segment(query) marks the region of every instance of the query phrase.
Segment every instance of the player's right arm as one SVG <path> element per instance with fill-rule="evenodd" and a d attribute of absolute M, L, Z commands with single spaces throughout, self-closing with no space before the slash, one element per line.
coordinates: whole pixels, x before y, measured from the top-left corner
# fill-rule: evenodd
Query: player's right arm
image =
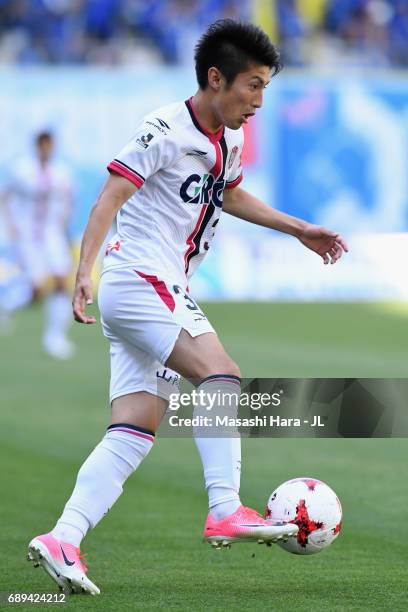
<path fill-rule="evenodd" d="M 158 119 L 147 116 L 143 120 L 130 141 L 114 159 L 108 164 L 108 169 L 111 174 L 96 204 L 92 210 L 88 224 L 82 241 L 80 259 L 73 299 L 73 313 L 76 321 L 87 324 L 95 323 L 95 317 L 85 315 L 85 306 L 92 303 L 92 292 L 91 271 L 99 251 L 115 216 L 124 203 L 141 187 L 148 178 L 160 169 L 168 166 L 178 153 L 179 147 L 177 136 L 171 136 L 172 132 L 169 126 L 165 129 L 157 124 Z"/>
<path fill-rule="evenodd" d="M 93 296 L 91 275 L 92 269 L 99 251 L 115 216 L 124 203 L 137 191 L 136 185 L 127 179 L 111 171 L 108 179 L 91 212 L 81 245 L 80 259 L 77 273 L 73 299 L 73 314 L 76 321 L 81 323 L 92 324 L 96 322 L 95 317 L 85 315 L 86 305 L 92 304 Z"/>

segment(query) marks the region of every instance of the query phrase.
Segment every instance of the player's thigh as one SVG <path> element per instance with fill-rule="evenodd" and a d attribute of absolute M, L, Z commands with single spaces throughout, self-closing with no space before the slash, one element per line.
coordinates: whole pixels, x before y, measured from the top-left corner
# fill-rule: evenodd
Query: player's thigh
<path fill-rule="evenodd" d="M 102 275 L 98 298 L 103 328 L 107 330 L 136 348 L 155 358 L 160 363 L 164 363 L 184 376 L 198 380 L 219 373 L 240 376 L 238 367 L 227 354 L 208 319 L 193 298 L 179 285 L 160 279 L 156 276 L 144 274 L 135 270 L 126 268 L 109 270 Z"/>
<path fill-rule="evenodd" d="M 171 305 L 172 317 L 179 326 L 177 337 L 172 337 L 172 348 L 165 360 L 164 356 L 161 361 L 183 376 L 198 381 L 208 376 L 221 373 L 240 376 L 239 368 L 228 355 L 205 314 L 191 295 L 183 289 L 180 285 L 168 283 L 163 287 L 159 286 L 160 292 L 167 291 L 166 302 Z"/>
<path fill-rule="evenodd" d="M 112 423 L 128 423 L 152 431 L 156 430 L 167 407 L 170 395 L 179 391 L 179 375 L 163 366 L 149 354 L 116 336 L 109 328 L 105 328 L 105 334 L 108 338 L 110 343 L 110 367 L 111 371 L 109 396 L 112 409 Z"/>
<path fill-rule="evenodd" d="M 117 423 L 132 425 L 148 432 L 156 432 L 168 406 L 168 402 L 156 395 L 144 391 L 140 391 L 117 397 L 112 401 L 111 424 L 119 424 Z"/>
<path fill-rule="evenodd" d="M 238 366 L 227 353 L 218 337 L 215 333 L 206 333 L 193 338 L 187 331 L 182 329 L 170 356 L 166 363 L 169 367 L 178 372 L 183 376 L 198 381 L 209 376 L 217 374 L 226 374 L 240 377 L 241 374 Z"/>
<path fill-rule="evenodd" d="M 164 363 L 170 353 L 179 332 L 179 327 L 166 306 L 149 284 L 138 276 L 132 269 L 115 269 L 105 271 L 100 280 L 98 295 L 98 302 L 104 334 L 108 336 L 113 335 L 139 350 L 151 359 Z"/>
<path fill-rule="evenodd" d="M 192 338 L 205 333 L 214 333 L 212 326 L 194 301 L 179 286 L 150 275 L 143 275 L 135 270 L 126 268 L 105 271 L 101 278 L 98 299 L 103 329 L 108 329 L 118 337 L 149 354 L 162 364 L 166 363 L 178 339 L 182 329 L 186 329 Z"/>
<path fill-rule="evenodd" d="M 168 367 L 161 365 L 152 355 L 121 338 L 116 336 L 109 328 L 105 329 L 105 333 L 110 343 L 110 380 L 109 397 L 111 404 L 116 398 L 141 391 L 160 397 L 166 401 L 174 389 L 178 389 L 180 376 Z"/>

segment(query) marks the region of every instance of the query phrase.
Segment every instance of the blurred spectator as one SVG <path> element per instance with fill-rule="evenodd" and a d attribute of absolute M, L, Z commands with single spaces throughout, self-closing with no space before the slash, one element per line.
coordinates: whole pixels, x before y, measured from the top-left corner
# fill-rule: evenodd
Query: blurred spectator
<path fill-rule="evenodd" d="M 31 64 L 140 64 L 163 62 L 169 64 L 180 64 L 191 60 L 193 46 L 199 35 L 210 22 L 225 16 L 246 20 L 257 14 L 255 7 L 262 3 L 262 12 L 274 26 L 285 65 L 295 66 L 320 65 L 408 66 L 408 0 L 74 0 L 0 0 L 0 63 Z M 260 26 L 268 27 L 261 19 Z"/>
<path fill-rule="evenodd" d="M 325 0 L 326 5 L 321 23 L 312 27 L 306 27 L 299 54 L 305 64 L 347 65 L 379 67 L 384 66 L 408 66 L 408 0 Z M 315 0 L 297 0 L 297 6 L 310 4 Z M 282 0 L 284 4 L 292 4 L 287 0 Z"/>
<path fill-rule="evenodd" d="M 297 66 L 316 65 L 330 66 L 337 65 L 371 66 L 377 68 L 383 66 L 399 66 L 403 67 L 408 65 L 408 0 L 275 0 L 276 8 L 276 17 L 280 44 L 284 64 Z"/>
<path fill-rule="evenodd" d="M 33 64 L 75 64 L 98 63 L 108 64 L 123 63 L 146 63 L 147 59 L 173 64 L 183 62 L 193 43 L 208 24 L 218 18 L 228 16 L 240 19 L 249 19 L 249 0 L 148 0 L 49 0 L 0 0 L 0 63 Z"/>
<path fill-rule="evenodd" d="M 283 59 L 286 64 L 295 65 L 303 65 L 302 50 L 302 40 L 306 32 L 306 27 L 298 12 L 296 0 L 278 0 L 277 5 L 277 19 L 279 31 L 279 39 L 280 48 Z"/>

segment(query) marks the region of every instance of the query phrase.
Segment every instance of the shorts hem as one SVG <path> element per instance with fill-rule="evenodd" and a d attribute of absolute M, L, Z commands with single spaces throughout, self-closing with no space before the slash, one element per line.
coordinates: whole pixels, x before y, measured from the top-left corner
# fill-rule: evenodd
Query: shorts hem
<path fill-rule="evenodd" d="M 183 328 L 181 325 L 177 324 L 178 328 L 177 331 L 171 341 L 166 348 L 160 352 L 160 355 L 158 359 L 160 363 L 164 366 L 165 366 L 167 361 L 170 356 L 179 337 L 180 333 Z"/>
<path fill-rule="evenodd" d="M 167 349 L 161 352 L 161 356 L 159 358 L 160 363 L 165 366 L 167 361 L 170 356 L 179 337 L 180 333 L 183 329 L 193 338 L 197 337 L 206 333 L 216 333 L 210 324 L 208 329 L 190 329 L 178 323 L 178 330 L 176 335 L 174 339 L 167 348 Z"/>
<path fill-rule="evenodd" d="M 211 326 L 207 329 L 192 330 L 182 326 L 182 328 L 186 330 L 189 334 L 190 336 L 194 338 L 207 333 L 216 333 L 212 326 Z"/>

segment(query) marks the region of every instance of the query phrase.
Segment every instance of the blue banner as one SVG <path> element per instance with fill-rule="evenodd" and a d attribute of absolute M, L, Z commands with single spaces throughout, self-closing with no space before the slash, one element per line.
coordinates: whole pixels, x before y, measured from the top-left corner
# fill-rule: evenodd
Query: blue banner
<path fill-rule="evenodd" d="M 379 79 L 368 79 L 341 77 L 334 79 L 307 76 L 282 78 L 277 89 L 275 104 L 268 107 L 268 123 L 276 127 L 273 131 L 276 139 L 271 148 L 269 166 L 277 170 L 270 181 L 275 190 L 278 207 L 290 213 L 336 229 L 347 234 L 360 233 L 406 231 L 408 224 L 408 176 L 407 172 L 408 150 L 408 83 L 398 76 Z"/>

